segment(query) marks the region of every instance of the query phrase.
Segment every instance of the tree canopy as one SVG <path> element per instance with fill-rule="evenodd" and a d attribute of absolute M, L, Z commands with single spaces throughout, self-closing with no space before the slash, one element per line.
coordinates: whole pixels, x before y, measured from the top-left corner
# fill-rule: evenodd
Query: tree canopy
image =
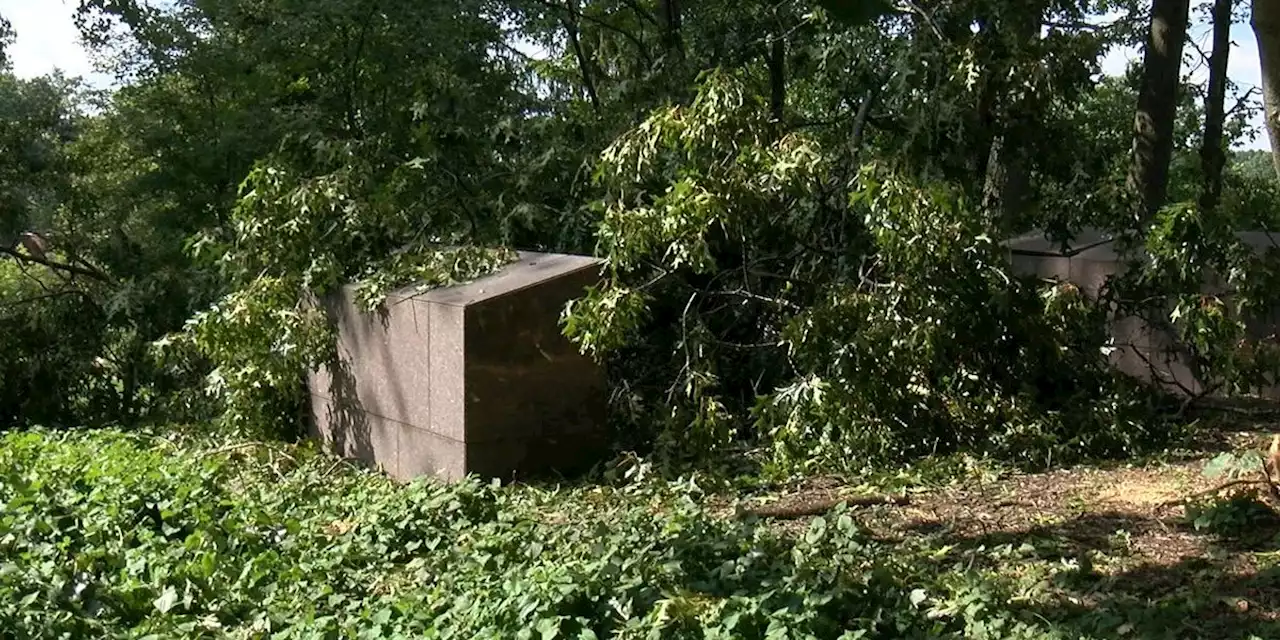
<path fill-rule="evenodd" d="M 1224 273 L 1243 294 L 1228 304 L 1236 310 L 1267 304 L 1272 270 L 1267 258 L 1244 253 L 1230 231 L 1276 225 L 1277 183 L 1258 154 L 1226 152 L 1246 136 L 1257 97 L 1224 76 L 1227 48 L 1184 47 L 1186 24 L 1204 13 L 1184 0 L 703 1 L 657 0 L 112 0 L 81 0 L 76 14 L 82 34 L 119 83 L 105 93 L 66 77 L 18 79 L 2 62 L 11 29 L 0 21 L 0 320 L 7 356 L 0 367 L 0 420 L 27 425 L 214 419 L 239 430 L 294 429 L 304 369 L 328 358 L 333 336 L 306 301 L 344 282 L 360 282 L 371 306 L 385 289 L 412 279 L 453 282 L 497 267 L 516 249 L 594 253 L 608 260 L 604 282 L 565 310 L 565 333 L 608 367 L 619 442 L 700 455 L 753 443 L 766 445 L 778 467 L 834 465 L 962 447 L 1000 451 L 1029 462 L 1089 451 L 1124 451 L 1159 431 L 1166 400 L 1108 366 L 1107 317 L 1160 311 L 1219 390 L 1249 392 L 1269 365 L 1270 343 L 1244 344 L 1240 314 L 1195 301 L 1203 269 Z M 1145 246 L 1133 275 L 1096 295 L 1013 273 L 1002 241 L 1038 229 L 1063 239 L 1089 226 Z M 1119 77 L 1100 73 L 1102 55 L 1129 44 L 1145 47 L 1145 58 Z M 1223 0 L 1207 18 L 1229 28 L 1242 11 Z M 1201 63 L 1213 69 L 1203 87 L 1186 72 Z"/>

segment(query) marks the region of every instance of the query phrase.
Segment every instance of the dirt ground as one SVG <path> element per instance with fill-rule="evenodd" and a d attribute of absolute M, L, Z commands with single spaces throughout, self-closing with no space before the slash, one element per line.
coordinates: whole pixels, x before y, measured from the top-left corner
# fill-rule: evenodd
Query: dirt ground
<path fill-rule="evenodd" d="M 859 506 L 850 513 L 878 539 L 887 543 L 924 545 L 969 550 L 975 557 L 1004 544 L 1031 550 L 1032 563 L 1073 563 L 1095 578 L 1088 589 L 1064 589 L 1060 594 L 1074 606 L 1087 607 L 1101 603 L 1137 603 L 1156 615 L 1184 615 L 1187 629 L 1176 637 L 1280 637 L 1280 602 L 1280 518 L 1250 523 L 1239 536 L 1222 536 L 1194 528 L 1185 511 L 1182 500 L 1222 485 L 1225 479 L 1207 477 L 1203 472 L 1206 462 L 1222 451 L 1265 450 L 1273 433 L 1280 433 L 1280 423 L 1242 422 L 1239 428 L 1217 434 L 1214 442 L 1177 457 L 1133 465 L 1076 468 L 1037 474 L 1014 473 L 991 479 L 977 479 L 907 494 L 908 503 Z M 814 479 L 757 501 L 776 511 L 822 504 L 853 495 L 834 479 Z M 773 526 L 796 531 L 807 526 L 810 517 L 773 518 Z M 1019 572 L 1014 560 L 998 570 Z M 1271 500 L 1262 485 L 1258 486 L 1263 503 Z M 1158 637 L 1136 633 L 1126 637 Z"/>

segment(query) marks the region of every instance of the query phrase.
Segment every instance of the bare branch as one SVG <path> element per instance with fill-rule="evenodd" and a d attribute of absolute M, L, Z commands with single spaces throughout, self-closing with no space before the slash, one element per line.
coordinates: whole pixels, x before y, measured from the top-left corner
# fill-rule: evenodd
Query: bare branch
<path fill-rule="evenodd" d="M 1225 112 L 1225 116 L 1230 116 L 1239 110 L 1247 106 L 1250 100 L 1259 90 L 1259 88 L 1255 86 L 1247 89 L 1244 94 L 1238 98 L 1234 106 Z"/>
<path fill-rule="evenodd" d="M 589 56 L 580 39 L 576 15 L 581 15 L 573 5 L 572 0 L 566 0 L 566 7 L 571 12 L 571 16 L 562 17 L 562 23 L 564 27 L 570 44 L 577 59 L 584 87 L 591 102 L 593 109 L 598 116 L 601 111 L 601 102 L 596 88 L 593 71 L 593 58 Z"/>
<path fill-rule="evenodd" d="M 9 308 L 40 301 L 68 295 L 77 295 L 88 298 L 89 294 L 83 291 L 76 289 L 65 289 L 63 290 L 58 290 L 31 297 L 0 304 L 0 308 Z"/>
<path fill-rule="evenodd" d="M 911 0 L 905 0 L 902 4 L 895 7 L 895 9 L 903 13 L 910 13 L 919 16 L 935 35 L 940 40 L 945 40 L 945 36 L 935 22 L 932 15 Z"/>
<path fill-rule="evenodd" d="M 111 278 L 104 273 L 97 269 L 60 262 L 43 257 L 39 257 L 23 254 L 12 248 L 0 246 L 0 254 L 12 256 L 20 262 L 38 264 L 54 270 L 70 274 L 85 276 L 106 283 L 111 283 Z"/>
<path fill-rule="evenodd" d="M 652 60 L 647 47 L 637 36 L 621 28 L 595 17 L 589 15 L 581 11 L 573 9 L 549 0 L 533 0 L 544 7 L 571 14 L 577 20 L 589 22 L 607 30 L 612 31 L 631 41 L 637 48 L 647 65 L 652 66 Z"/>

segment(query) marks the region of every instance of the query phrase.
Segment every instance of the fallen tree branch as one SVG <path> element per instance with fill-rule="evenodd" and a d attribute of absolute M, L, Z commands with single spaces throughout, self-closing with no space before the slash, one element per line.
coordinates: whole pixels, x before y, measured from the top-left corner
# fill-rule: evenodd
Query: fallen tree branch
<path fill-rule="evenodd" d="M 1280 434 L 1273 436 L 1271 447 L 1262 462 L 1260 471 L 1261 479 L 1240 479 L 1229 481 L 1208 489 L 1200 491 L 1176 500 L 1165 501 L 1157 505 L 1157 510 L 1187 502 L 1196 498 L 1215 494 L 1225 489 L 1237 486 L 1264 484 L 1273 500 L 1280 504 L 1280 487 L 1273 472 L 1274 468 L 1280 465 Z"/>
<path fill-rule="evenodd" d="M 345 456 L 337 458 L 319 477 L 319 479 L 325 479 L 342 465 L 345 463 L 353 468 L 358 470 L 360 468 L 358 465 L 362 460 L 358 458 Z"/>
<path fill-rule="evenodd" d="M 776 503 L 759 507 L 739 508 L 736 514 L 739 518 L 749 516 L 774 519 L 792 519 L 822 515 L 841 504 L 851 507 L 885 505 L 903 506 L 910 503 L 909 497 L 905 495 L 876 494 L 860 496 L 835 496 L 804 501 L 797 503 Z"/>
<path fill-rule="evenodd" d="M 265 449 L 270 453 L 278 454 L 292 462 L 296 465 L 298 461 L 294 457 L 282 450 L 260 442 L 246 442 L 233 445 L 229 445 L 208 451 L 201 454 L 201 457 L 207 457 L 215 455 L 231 453 L 248 449 L 257 448 L 261 448 Z"/>
<path fill-rule="evenodd" d="M 1225 489 L 1237 486 L 1262 484 L 1264 485 L 1273 486 L 1269 480 L 1261 479 L 1238 479 L 1215 486 L 1211 488 L 1196 492 L 1175 500 L 1170 500 L 1160 503 L 1157 507 L 1162 509 L 1180 504 L 1193 499 L 1209 495 L 1215 494 Z"/>
<path fill-rule="evenodd" d="M 1233 406 L 1225 403 L 1209 402 L 1203 402 L 1196 407 L 1202 411 L 1211 411 L 1255 418 L 1275 417 L 1280 415 L 1280 406 L 1260 407 L 1253 407 Z"/>

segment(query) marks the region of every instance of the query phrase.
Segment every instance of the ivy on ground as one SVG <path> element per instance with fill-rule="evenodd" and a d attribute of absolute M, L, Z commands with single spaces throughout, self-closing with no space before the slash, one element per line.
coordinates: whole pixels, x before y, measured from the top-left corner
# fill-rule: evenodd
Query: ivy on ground
<path fill-rule="evenodd" d="M 1073 638 L 1024 606 L 1044 598 L 1038 584 L 975 569 L 972 561 L 937 550 L 875 542 L 840 508 L 793 536 L 752 521 L 718 517 L 694 482 L 620 481 L 582 488 L 499 487 L 473 480 L 447 485 L 422 481 L 403 486 L 307 449 L 247 442 L 230 445 L 168 433 L 165 438 L 108 430 L 69 433 L 37 430 L 0 435 L 0 636 L 28 638 L 98 637 L 351 638 L 897 638 L 909 637 Z"/>

